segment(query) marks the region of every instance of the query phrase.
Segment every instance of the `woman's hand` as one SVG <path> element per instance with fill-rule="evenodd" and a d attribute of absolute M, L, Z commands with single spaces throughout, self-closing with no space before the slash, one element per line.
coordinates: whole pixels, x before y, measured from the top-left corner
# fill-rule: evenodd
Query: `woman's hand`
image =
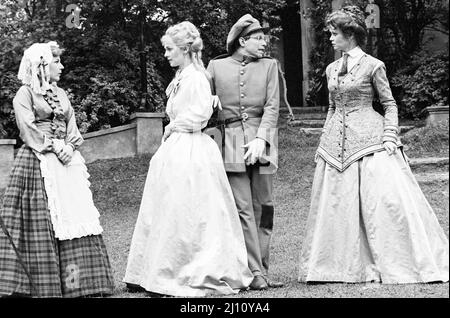
<path fill-rule="evenodd" d="M 60 153 L 65 145 L 64 141 L 60 139 L 52 139 L 52 152 L 54 152 L 57 156 L 59 152 Z"/>
<path fill-rule="evenodd" d="M 170 135 L 172 134 L 173 130 L 173 125 L 172 127 L 169 123 L 165 128 L 162 140 L 162 142 L 165 142 Z"/>
<path fill-rule="evenodd" d="M 65 145 L 57 155 L 59 159 L 64 165 L 68 164 L 71 160 L 73 156 L 74 151 L 71 145 Z"/>
<path fill-rule="evenodd" d="M 385 141 L 383 144 L 383 145 L 386 150 L 389 156 L 395 153 L 397 148 L 396 144 L 394 142 L 390 141 Z"/>
<path fill-rule="evenodd" d="M 212 102 L 213 109 L 214 109 L 218 108 L 221 112 L 222 111 L 222 107 L 219 97 L 216 95 L 211 96 L 214 98 L 212 98 L 213 104 Z"/>

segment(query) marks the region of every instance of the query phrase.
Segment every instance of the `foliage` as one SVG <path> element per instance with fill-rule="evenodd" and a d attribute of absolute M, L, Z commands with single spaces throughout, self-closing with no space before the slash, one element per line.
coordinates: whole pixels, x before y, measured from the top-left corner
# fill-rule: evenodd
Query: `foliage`
<path fill-rule="evenodd" d="M 436 0 L 377 0 L 376 3 L 380 6 L 381 25 L 381 29 L 379 33 L 380 39 L 378 47 L 379 56 L 386 64 L 389 74 L 393 74 L 400 68 L 409 63 L 411 56 L 422 49 L 425 31 L 430 28 L 444 30 L 446 25 L 448 35 L 448 1 Z"/>
<path fill-rule="evenodd" d="M 402 117 L 419 118 L 426 116 L 424 109 L 429 106 L 440 105 L 448 105 L 449 87 L 448 88 L 449 74 L 449 59 L 448 52 L 442 52 L 431 55 L 425 51 L 421 51 L 420 53 L 413 55 L 408 65 L 398 71 L 391 80 L 392 87 L 400 87 L 400 92 L 398 100 L 400 114 Z"/>
<path fill-rule="evenodd" d="M 377 44 L 377 57 L 385 62 L 389 77 L 400 69 L 415 63 L 410 60 L 414 53 L 420 51 L 423 45 L 424 32 L 428 29 L 437 30 L 448 34 L 448 2 L 440 0 L 375 0 L 374 2 L 380 7 L 381 27 L 377 32 L 379 38 Z M 310 62 L 310 87 L 307 98 L 308 106 L 324 105 L 329 102 L 324 99 L 327 95 L 325 86 L 326 80 L 324 72 L 327 66 L 332 60 L 331 47 L 328 41 L 328 35 L 324 30 L 324 18 L 331 10 L 331 1 L 319 0 L 312 0 L 307 17 L 311 19 L 312 27 L 315 38 L 315 46 L 311 49 Z M 364 0 L 346 0 L 342 5 L 357 5 L 364 11 L 368 2 Z M 401 86 L 394 94 L 395 99 L 403 99 L 400 95 L 402 91 Z"/>
<path fill-rule="evenodd" d="M 328 104 L 328 100 L 325 98 L 328 96 L 326 86 L 326 77 L 325 70 L 327 66 L 332 60 L 332 47 L 329 41 L 327 32 L 325 30 L 325 18 L 327 14 L 331 12 L 331 1 L 323 0 L 311 0 L 312 5 L 306 13 L 306 18 L 311 19 L 311 26 L 314 36 L 314 47 L 311 48 L 311 52 L 309 57 L 310 69 L 308 73 L 309 81 L 309 88 L 306 99 L 308 106 L 320 106 Z"/>
<path fill-rule="evenodd" d="M 195 1 L 191 0 L 87 0 L 80 1 L 66 0 L 4 0 L 0 6 L 0 136 L 15 138 L 18 134 L 14 121 L 14 113 L 12 107 L 12 99 L 21 84 L 15 79 L 24 49 L 36 42 L 44 42 L 55 40 L 66 49 L 62 59 L 65 69 L 59 85 L 68 91 L 72 104 L 76 111 L 77 122 L 82 132 L 86 132 L 124 124 L 128 121 L 131 114 L 139 109 L 142 97 L 146 98 L 147 104 L 155 111 L 162 111 L 165 104 L 164 88 L 175 74 L 164 58 L 160 39 L 169 25 L 185 20 L 189 20 L 199 27 L 205 46 L 203 57 L 205 64 L 209 59 L 225 52 L 225 40 L 230 27 L 239 17 L 248 12 L 261 21 L 267 21 L 274 30 L 278 30 L 279 18 L 276 12 L 285 5 L 285 0 L 240 0 L 236 1 L 218 0 Z M 65 12 L 66 5 L 77 2 L 81 10 L 79 27 L 71 28 L 66 27 L 66 20 L 70 13 Z M 141 96 L 140 54 L 146 54 L 147 80 L 147 96 Z M 144 46 L 140 47 L 140 37 L 143 30 Z"/>

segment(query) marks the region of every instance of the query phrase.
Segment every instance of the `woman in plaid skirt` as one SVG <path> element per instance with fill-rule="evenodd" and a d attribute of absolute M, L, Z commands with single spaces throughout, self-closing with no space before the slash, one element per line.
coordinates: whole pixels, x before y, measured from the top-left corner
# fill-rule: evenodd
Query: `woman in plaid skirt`
<path fill-rule="evenodd" d="M 64 90 L 56 86 L 63 68 L 60 58 L 62 51 L 56 42 L 34 44 L 26 50 L 21 62 L 18 77 L 24 85 L 18 91 L 13 101 L 17 125 L 24 144 L 18 151 L 5 193 L 0 214 L 1 229 L 0 234 L 0 296 L 65 297 L 112 294 L 114 287 L 112 272 L 105 245 L 101 235 L 103 230 L 99 221 L 99 213 L 94 205 L 89 187 L 88 174 L 83 158 L 77 150 L 83 139 L 76 125 L 74 111 Z"/>

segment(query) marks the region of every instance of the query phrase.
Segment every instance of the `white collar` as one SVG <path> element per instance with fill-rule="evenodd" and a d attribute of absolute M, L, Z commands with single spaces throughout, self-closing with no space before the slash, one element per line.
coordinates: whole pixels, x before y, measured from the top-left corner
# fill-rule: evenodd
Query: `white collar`
<path fill-rule="evenodd" d="M 166 89 L 166 96 L 169 97 L 172 93 L 176 93 L 180 85 L 181 80 L 187 75 L 192 73 L 196 70 L 194 65 L 195 64 L 191 63 L 190 64 L 180 71 L 180 70 L 177 71 L 172 81 L 171 81 Z"/>
<path fill-rule="evenodd" d="M 190 64 L 186 66 L 183 70 L 179 71 L 177 71 L 176 77 L 181 77 L 183 75 L 193 73 L 191 72 L 195 71 L 195 67 L 193 63 L 190 63 Z"/>
<path fill-rule="evenodd" d="M 351 58 L 356 59 L 364 55 L 364 51 L 358 46 L 352 49 L 347 52 L 346 52 L 349 56 Z"/>

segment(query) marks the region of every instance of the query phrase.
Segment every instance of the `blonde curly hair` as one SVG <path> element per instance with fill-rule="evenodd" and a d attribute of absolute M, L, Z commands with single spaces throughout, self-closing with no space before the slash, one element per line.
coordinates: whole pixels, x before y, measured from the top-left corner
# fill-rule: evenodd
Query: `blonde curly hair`
<path fill-rule="evenodd" d="M 195 67 L 200 70 L 205 71 L 205 67 L 201 58 L 202 55 L 203 43 L 199 30 L 195 26 L 195 25 L 188 21 L 184 21 L 168 28 L 161 40 L 162 44 L 170 37 L 176 46 L 182 49 L 187 49 L 187 51 L 192 60 Z"/>

